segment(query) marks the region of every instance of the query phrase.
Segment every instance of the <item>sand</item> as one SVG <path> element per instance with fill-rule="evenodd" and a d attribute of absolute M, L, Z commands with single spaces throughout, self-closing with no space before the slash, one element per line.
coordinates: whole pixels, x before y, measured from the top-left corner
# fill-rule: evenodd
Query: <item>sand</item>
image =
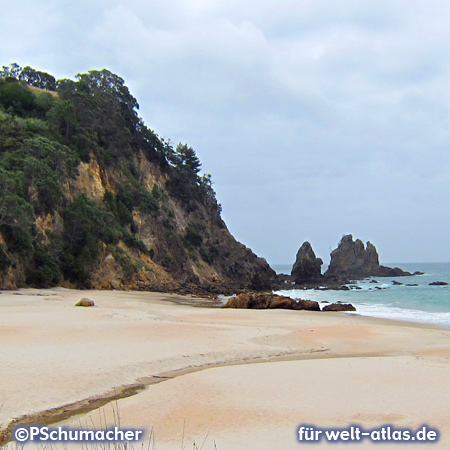
<path fill-rule="evenodd" d="M 41 418 L 68 426 L 100 426 L 106 418 L 109 425 L 114 423 L 113 409 L 119 409 L 122 426 L 146 429 L 145 437 L 156 436 L 156 449 L 194 448 L 193 443 L 204 449 L 285 449 L 333 447 L 370 448 L 376 445 L 369 442 L 331 444 L 324 442 L 312 445 L 297 440 L 297 429 L 300 424 L 343 428 L 356 423 L 370 430 L 386 424 L 414 429 L 424 424 L 440 430 L 442 438 L 435 444 L 378 444 L 378 448 L 450 448 L 450 386 L 450 331 L 429 326 L 376 319 L 340 313 L 274 310 L 232 310 L 192 306 L 210 304 L 207 300 L 156 293 L 85 291 L 55 289 L 3 292 L 0 296 L 0 356 L 2 362 L 0 424 L 4 429 L 15 419 L 28 415 L 31 422 Z M 82 297 L 92 298 L 96 304 L 92 309 L 73 306 Z M 97 408 L 115 396 L 121 399 Z M 120 398 L 131 391 L 138 394 L 125 398 Z"/>

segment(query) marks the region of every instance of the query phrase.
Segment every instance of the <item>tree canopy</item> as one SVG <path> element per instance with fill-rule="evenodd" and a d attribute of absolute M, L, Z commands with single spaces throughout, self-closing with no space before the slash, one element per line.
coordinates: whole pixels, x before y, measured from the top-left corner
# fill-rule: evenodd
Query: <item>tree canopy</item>
<path fill-rule="evenodd" d="M 75 80 L 65 79 L 57 80 L 50 74 L 13 63 L 0 69 L 0 276 L 12 265 L 25 265 L 27 282 L 39 286 L 52 285 L 63 279 L 85 286 L 89 285 L 90 269 L 99 256 L 102 246 L 111 246 L 127 274 L 134 274 L 135 267 L 117 246 L 120 240 L 135 251 L 151 255 L 152 251 L 140 240 L 135 215 L 157 218 L 172 233 L 173 212 L 165 200 L 170 196 L 173 202 L 179 202 L 190 212 L 202 204 L 219 217 L 220 207 L 217 203 L 210 175 L 200 175 L 201 163 L 192 147 L 180 143 L 175 148 L 146 126 L 138 114 L 139 105 L 121 77 L 105 69 L 91 71 L 76 75 Z M 71 195 L 70 185 L 77 176 L 80 162 L 89 162 L 93 154 L 102 169 L 121 174 L 114 193 L 106 190 L 102 201 L 94 201 L 85 195 Z M 141 154 L 158 167 L 166 184 L 145 186 L 137 162 Z M 205 261 L 209 260 L 204 241 L 192 223 L 183 235 L 184 242 L 199 251 Z M 45 234 L 37 228 L 37 221 L 49 215 L 63 221 L 58 232 Z"/>

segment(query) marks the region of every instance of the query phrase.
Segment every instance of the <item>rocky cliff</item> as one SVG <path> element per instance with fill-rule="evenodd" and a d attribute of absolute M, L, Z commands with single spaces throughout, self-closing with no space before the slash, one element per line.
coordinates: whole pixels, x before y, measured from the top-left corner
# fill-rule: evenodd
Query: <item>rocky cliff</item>
<path fill-rule="evenodd" d="M 244 289 L 260 290 L 270 288 L 277 277 L 266 262 L 233 238 L 220 216 L 221 206 L 217 203 L 209 174 L 200 176 L 200 163 L 192 147 L 180 144 L 175 148 L 146 127 L 136 113 L 138 105 L 121 78 L 106 70 L 77 75 L 77 80 L 54 80 L 52 76 L 32 78 L 29 69 L 25 85 L 21 76 L 4 76 L 0 80 L 0 289 L 33 286 L 60 285 L 79 288 L 169 290 L 229 292 Z M 52 81 L 42 85 L 42 79 Z M 49 85 L 57 91 L 47 91 Z"/>
<path fill-rule="evenodd" d="M 291 275 L 295 283 L 300 284 L 307 282 L 314 282 L 319 280 L 323 277 L 321 273 L 321 266 L 323 262 L 321 258 L 317 258 L 310 243 L 306 240 L 302 245 L 297 253 L 295 262 L 291 271 Z"/>
<path fill-rule="evenodd" d="M 332 251 L 330 264 L 328 270 L 324 273 L 325 277 L 360 278 L 364 278 L 370 276 L 402 276 L 411 275 L 411 273 L 402 270 L 398 268 L 391 268 L 379 265 L 379 257 L 375 246 L 368 241 L 365 247 L 363 243 L 360 239 L 353 241 L 353 235 L 344 235 L 336 249 Z"/>

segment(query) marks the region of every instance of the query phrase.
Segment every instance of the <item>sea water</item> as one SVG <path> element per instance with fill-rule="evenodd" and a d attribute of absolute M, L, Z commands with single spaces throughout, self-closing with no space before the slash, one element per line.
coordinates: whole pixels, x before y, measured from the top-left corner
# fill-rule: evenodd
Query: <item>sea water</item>
<path fill-rule="evenodd" d="M 318 301 L 322 307 L 326 306 L 326 302 L 333 303 L 340 302 L 353 304 L 357 310 L 355 314 L 408 321 L 430 323 L 450 328 L 450 285 L 444 286 L 430 286 L 429 283 L 439 281 L 450 283 L 450 263 L 387 263 L 382 265 L 392 267 L 399 267 L 409 272 L 422 271 L 424 275 L 401 277 L 373 277 L 358 281 L 353 284 L 361 288 L 348 291 L 320 290 L 280 290 L 275 293 L 293 298 L 308 299 Z M 290 273 L 291 265 L 274 265 L 274 269 L 279 273 Z M 393 285 L 393 280 L 402 283 L 402 285 Z M 406 286 L 406 284 L 416 284 L 419 286 Z M 378 283 L 373 282 L 375 279 Z"/>

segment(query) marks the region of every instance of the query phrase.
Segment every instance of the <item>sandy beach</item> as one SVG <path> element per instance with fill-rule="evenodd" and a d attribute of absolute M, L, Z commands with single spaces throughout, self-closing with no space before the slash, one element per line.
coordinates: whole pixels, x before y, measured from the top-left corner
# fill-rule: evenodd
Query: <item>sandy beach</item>
<path fill-rule="evenodd" d="M 105 291 L 77 291 L 57 288 L 50 290 L 31 289 L 0 293 L 0 356 L 2 362 L 0 424 L 4 431 L 14 420 L 31 424 L 41 420 L 73 427 L 114 423 L 113 409 L 119 408 L 122 427 L 146 429 L 144 440 L 152 433 L 156 438 L 156 449 L 194 448 L 193 443 L 204 449 L 294 449 L 303 447 L 362 448 L 450 448 L 449 396 L 450 356 L 450 330 L 339 313 L 277 310 L 233 310 L 197 306 L 208 304 L 207 300 L 158 293 Z M 389 423 L 398 428 L 417 428 L 425 423 L 441 432 L 438 443 L 410 444 L 361 442 L 308 444 L 297 441 L 297 429 L 300 424 L 341 428 L 356 424 L 371 430 Z M 90 308 L 78 308 L 73 305 L 82 297 L 92 298 L 97 306 Z"/>

